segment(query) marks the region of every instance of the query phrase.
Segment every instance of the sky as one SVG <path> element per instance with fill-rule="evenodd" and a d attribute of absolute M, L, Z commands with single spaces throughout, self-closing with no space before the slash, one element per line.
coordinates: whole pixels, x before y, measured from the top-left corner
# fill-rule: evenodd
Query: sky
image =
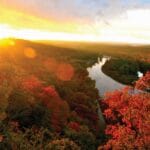
<path fill-rule="evenodd" d="M 15 36 L 20 38 L 29 39 L 46 39 L 70 40 L 97 41 L 120 42 L 137 43 L 150 44 L 150 0 L 0 0 L 0 37 L 9 36 Z"/>

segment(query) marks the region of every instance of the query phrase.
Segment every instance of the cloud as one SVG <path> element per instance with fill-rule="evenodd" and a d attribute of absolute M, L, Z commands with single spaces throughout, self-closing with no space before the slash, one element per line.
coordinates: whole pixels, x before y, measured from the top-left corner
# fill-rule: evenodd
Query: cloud
<path fill-rule="evenodd" d="M 128 41 L 134 41 L 138 39 L 138 41 L 143 40 L 149 41 L 150 37 L 150 21 L 147 19 L 150 18 L 150 0 L 0 0 L 0 4 L 7 8 L 11 8 L 16 10 L 22 14 L 17 13 L 13 13 L 8 11 L 3 11 L 4 13 L 0 13 L 0 23 L 2 19 L 9 24 L 15 24 L 20 27 L 32 29 L 48 30 L 49 31 L 59 32 L 76 33 L 95 36 L 96 34 L 96 39 L 104 40 L 118 40 L 123 39 L 122 40 L 131 39 Z M 45 33 L 40 35 L 45 37 Z"/>
<path fill-rule="evenodd" d="M 84 22 L 90 22 L 90 23 L 98 20 L 103 22 L 107 24 L 110 18 L 111 19 L 117 17 L 121 14 L 126 12 L 129 9 L 145 7 L 149 7 L 150 5 L 147 0 L 136 0 L 43 0 L 0 0 L 1 3 L 10 7 L 18 9 L 18 10 L 42 17 L 49 19 L 52 19 L 58 21 L 74 21 L 83 23 Z"/>

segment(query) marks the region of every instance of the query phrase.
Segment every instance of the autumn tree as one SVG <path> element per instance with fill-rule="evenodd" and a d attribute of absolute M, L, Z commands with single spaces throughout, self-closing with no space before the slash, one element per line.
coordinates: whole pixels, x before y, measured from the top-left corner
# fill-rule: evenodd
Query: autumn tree
<path fill-rule="evenodd" d="M 65 138 L 63 138 L 59 140 L 54 140 L 49 143 L 46 147 L 46 150 L 81 150 L 81 148 L 75 143 L 69 139 Z"/>
<path fill-rule="evenodd" d="M 135 87 L 140 90 L 144 90 L 145 91 L 150 92 L 150 71 L 149 71 L 145 74 L 146 75 L 141 78 L 136 82 L 136 86 Z"/>
<path fill-rule="evenodd" d="M 99 147 L 99 149 L 149 149 L 150 147 L 149 145 L 150 141 L 150 128 L 149 124 L 150 116 L 149 117 L 150 109 L 150 94 L 148 93 L 136 92 L 135 93 L 133 88 L 128 87 L 124 89 L 112 92 L 112 93 L 107 94 L 107 95 L 103 102 L 105 106 L 104 113 L 105 118 L 107 123 L 106 134 L 107 136 L 108 134 L 108 139 L 107 143 L 103 146 Z M 150 74 L 148 72 L 144 77 L 137 81 L 136 87 L 140 87 L 140 89 L 144 89 L 148 87 Z"/>
<path fill-rule="evenodd" d="M 50 143 L 48 142 L 51 141 L 55 136 L 48 130 L 44 128 L 38 128 L 34 127 L 30 128 L 25 128 L 24 131 L 20 130 L 19 131 L 18 125 L 20 125 L 16 122 L 10 122 L 7 127 L 5 127 L 3 128 L 3 132 L 0 131 L 0 137 L 1 141 L 0 142 L 0 149 L 5 150 L 5 149 L 26 150 L 38 150 L 45 149 L 46 145 Z"/>
<path fill-rule="evenodd" d="M 90 129 L 86 126 L 80 125 L 76 122 L 70 122 L 68 125 L 68 126 L 65 131 L 65 136 L 70 139 L 74 141 L 76 143 L 82 148 L 80 149 L 87 150 L 95 150 L 96 146 L 96 139 L 93 133 L 88 130 Z"/>
<path fill-rule="evenodd" d="M 49 110 L 51 115 L 49 116 L 50 122 L 51 126 L 52 124 L 53 129 L 57 131 L 61 131 L 61 128 L 66 124 L 68 116 L 69 116 L 69 107 L 66 101 L 62 100 L 55 88 L 55 87 L 51 85 L 47 86 L 45 86 L 43 82 L 41 82 L 38 78 L 34 76 L 27 77 L 29 78 L 24 79 L 22 84 L 24 89 L 30 93 L 37 101 L 38 102 L 42 103 L 42 105 L 43 105 Z"/>
<path fill-rule="evenodd" d="M 47 127 L 45 128 L 49 128 L 51 127 L 50 120 L 50 110 L 45 107 L 40 101 L 36 101 L 34 97 L 32 96 L 27 92 L 21 89 L 14 89 L 11 93 L 8 99 L 7 115 L 7 120 L 10 121 L 15 121 L 19 122 L 21 128 L 22 127 L 32 127 L 33 125 Z"/>

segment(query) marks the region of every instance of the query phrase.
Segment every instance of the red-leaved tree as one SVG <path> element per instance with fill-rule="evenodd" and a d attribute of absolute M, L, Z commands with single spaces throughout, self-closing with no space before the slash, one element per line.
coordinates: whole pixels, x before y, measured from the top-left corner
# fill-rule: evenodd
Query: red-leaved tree
<path fill-rule="evenodd" d="M 44 106 L 50 110 L 50 123 L 54 130 L 59 132 L 60 130 L 61 132 L 61 128 L 66 125 L 69 114 L 69 107 L 66 101 L 62 100 L 59 95 L 58 93 L 53 86 L 49 85 L 50 86 L 45 86 L 39 79 L 34 76 L 30 76 L 26 78 L 25 78 L 22 83 L 22 88 L 27 91 L 34 96 L 37 101 L 42 103 Z"/>
<path fill-rule="evenodd" d="M 140 90 L 144 90 L 150 92 L 150 71 L 148 71 L 145 76 L 144 76 L 137 81 L 136 84 L 136 88 Z"/>
<path fill-rule="evenodd" d="M 99 147 L 99 150 L 102 149 L 116 149 L 120 150 L 125 149 L 150 149 L 150 114 L 150 93 L 144 93 L 140 92 L 138 93 L 133 92 L 134 89 L 129 87 L 122 90 L 115 91 L 111 93 L 108 94 L 103 102 L 105 106 L 104 113 L 107 125 L 106 131 L 105 131 L 107 136 L 108 134 L 108 139 L 107 143 L 103 146 Z M 150 73 L 148 72 L 147 74 L 136 83 L 136 87 L 140 87 L 141 90 L 145 90 L 149 85 Z"/>

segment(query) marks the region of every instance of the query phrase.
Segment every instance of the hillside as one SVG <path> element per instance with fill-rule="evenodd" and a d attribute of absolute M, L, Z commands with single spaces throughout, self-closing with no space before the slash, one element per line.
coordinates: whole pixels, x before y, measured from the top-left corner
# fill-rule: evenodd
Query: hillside
<path fill-rule="evenodd" d="M 9 149 L 35 150 L 40 149 L 53 150 L 57 147 L 60 150 L 67 148 L 71 150 L 94 150 L 104 148 L 111 147 L 111 142 L 114 142 L 115 149 L 117 146 L 116 137 L 112 139 L 114 130 L 118 134 L 124 133 L 126 127 L 134 142 L 138 139 L 132 134 L 136 128 L 137 135 L 143 137 L 147 132 L 147 124 L 146 122 L 146 127 L 140 126 L 139 130 L 136 123 L 133 127 L 128 123 L 130 119 L 126 113 L 130 108 L 136 111 L 132 116 L 137 119 L 137 116 L 144 121 L 147 122 L 147 117 L 148 112 L 147 109 L 148 105 L 149 93 L 139 93 L 136 95 L 130 95 L 131 91 L 126 89 L 109 93 L 106 97 L 102 98 L 95 86 L 95 81 L 90 78 L 86 68 L 92 66 L 103 53 L 96 52 L 91 50 L 87 51 L 83 51 L 72 48 L 68 48 L 57 46 L 16 39 L 5 39 L 0 41 L 0 149 L 4 150 Z M 112 76 L 111 72 L 113 68 L 116 74 L 120 74 L 120 80 L 122 75 L 118 66 L 114 68 L 115 65 L 122 64 L 123 68 L 121 71 L 129 69 L 130 65 L 127 67 L 123 67 L 130 62 L 132 65 L 133 70 L 137 64 L 129 58 L 122 58 L 119 52 L 120 57 L 112 56 L 112 60 L 107 63 L 104 71 Z M 146 78 L 139 80 L 138 86 L 141 90 L 145 90 L 149 88 L 149 73 L 147 73 Z M 126 138 L 127 142 L 134 147 L 129 138 Z M 111 132 L 107 133 L 104 129 L 108 129 L 112 127 Z M 140 105 L 142 108 L 139 114 L 137 113 Z M 145 72 L 149 70 L 144 66 Z M 130 71 L 126 76 L 126 78 L 130 75 Z M 124 107 L 128 110 L 124 112 Z M 122 138 L 124 134 L 118 137 Z M 122 144 L 121 139 L 118 141 Z M 144 114 L 144 118 L 140 116 Z M 140 133 L 141 129 L 144 133 Z M 144 145 L 141 141 L 141 146 Z M 147 143 L 145 145 L 147 148 Z"/>

